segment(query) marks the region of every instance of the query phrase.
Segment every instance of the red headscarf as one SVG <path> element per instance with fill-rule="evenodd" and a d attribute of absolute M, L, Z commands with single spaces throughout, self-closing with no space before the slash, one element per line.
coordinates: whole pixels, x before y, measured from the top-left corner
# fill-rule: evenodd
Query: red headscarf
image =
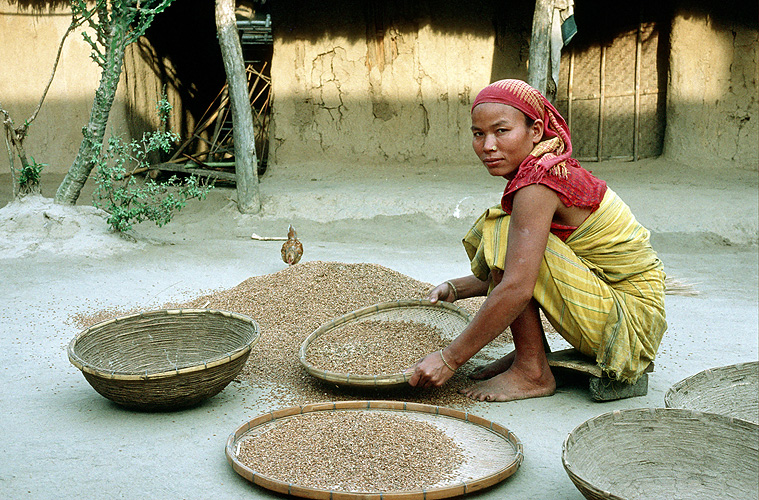
<path fill-rule="evenodd" d="M 532 164 L 538 169 L 542 169 L 555 175 L 566 176 L 566 162 L 571 159 L 572 149 L 570 132 L 564 119 L 551 103 L 538 91 L 524 81 L 513 79 L 505 79 L 490 84 L 480 91 L 473 103 L 472 110 L 480 103 L 499 103 L 512 106 L 520 111 L 533 120 L 540 119 L 544 124 L 544 140 L 538 144 L 520 166 L 520 169 L 527 164 Z"/>

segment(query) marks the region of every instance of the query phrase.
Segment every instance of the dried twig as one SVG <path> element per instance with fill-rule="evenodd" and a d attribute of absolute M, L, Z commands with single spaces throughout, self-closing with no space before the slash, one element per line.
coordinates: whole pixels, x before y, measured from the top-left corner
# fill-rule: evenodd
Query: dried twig
<path fill-rule="evenodd" d="M 254 233 L 251 236 L 252 239 L 260 241 L 285 241 L 289 238 L 285 237 L 269 237 L 259 236 L 258 234 Z"/>

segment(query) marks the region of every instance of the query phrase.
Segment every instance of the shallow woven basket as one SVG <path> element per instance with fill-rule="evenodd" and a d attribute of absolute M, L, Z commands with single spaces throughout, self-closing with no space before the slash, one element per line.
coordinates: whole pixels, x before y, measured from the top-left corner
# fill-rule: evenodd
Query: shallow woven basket
<path fill-rule="evenodd" d="M 632 500 L 636 499 L 699 500 L 745 500 L 759 496 L 759 426 L 745 421 L 711 413 L 703 413 L 685 409 L 650 408 L 615 411 L 593 418 L 576 427 L 564 440 L 562 458 L 564 467 L 570 478 L 583 495 L 589 500 Z"/>
<path fill-rule="evenodd" d="M 206 309 L 176 309 L 151 311 L 120 317 L 99 323 L 78 334 L 68 345 L 68 355 L 71 362 L 82 371 L 86 379 L 98 393 L 121 405 L 142 410 L 170 410 L 188 407 L 217 394 L 227 386 L 241 370 L 259 336 L 259 327 L 253 319 L 236 313 Z"/>
<path fill-rule="evenodd" d="M 673 385 L 667 392 L 664 399 L 666 408 L 685 408 L 704 412 L 717 413 L 759 424 L 759 361 L 730 365 L 704 370 Z"/>
<path fill-rule="evenodd" d="M 434 304 L 426 300 L 405 300 L 380 303 L 357 310 L 335 319 L 323 325 L 307 337 L 300 348 L 299 357 L 300 362 L 311 375 L 317 378 L 340 385 L 359 387 L 388 387 L 406 383 L 410 375 L 406 373 L 380 374 L 356 374 L 323 370 L 311 364 L 307 359 L 308 349 L 311 343 L 325 333 L 338 331 L 358 322 L 375 321 L 404 321 L 420 323 L 437 328 L 444 337 L 453 339 L 466 327 L 471 320 L 469 313 L 453 304 L 441 301 Z"/>
<path fill-rule="evenodd" d="M 264 414 L 242 425 L 228 437 L 225 452 L 228 462 L 237 473 L 245 479 L 262 487 L 278 493 L 297 497 L 328 500 L 420 500 L 459 497 L 487 488 L 505 480 L 516 472 L 524 459 L 522 443 L 513 432 L 499 424 L 462 411 L 444 407 L 396 401 L 337 401 L 339 402 L 319 403 L 282 409 Z M 360 411 L 401 415 L 430 423 L 442 430 L 462 448 L 467 459 L 454 477 L 425 489 L 410 491 L 344 491 L 319 489 L 308 484 L 299 484 L 296 478 L 292 481 L 283 481 L 258 473 L 246 465 L 238 458 L 239 444 L 248 437 L 264 432 L 285 419 L 300 418 L 307 414 L 317 412 L 341 412 Z M 299 456 L 293 456 L 291 460 L 300 461 Z M 349 456 L 352 450 L 346 450 Z"/>

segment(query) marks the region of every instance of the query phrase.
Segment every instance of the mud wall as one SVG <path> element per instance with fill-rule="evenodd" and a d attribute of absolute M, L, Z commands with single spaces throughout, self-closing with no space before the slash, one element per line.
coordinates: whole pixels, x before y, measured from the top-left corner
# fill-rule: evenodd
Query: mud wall
<path fill-rule="evenodd" d="M 477 91 L 492 80 L 508 77 L 526 78 L 528 43 L 533 1 L 513 1 L 505 12 L 500 1 L 484 1 L 474 6 L 460 2 L 339 1 L 317 4 L 295 0 L 272 2 L 274 34 L 272 127 L 269 164 L 274 168 L 312 162 L 343 162 L 362 167 L 403 162 L 472 163 L 468 110 Z M 672 14 L 664 154 L 685 161 L 708 162 L 736 161 L 751 168 L 757 167 L 759 113 L 757 109 L 757 3 L 741 0 L 742 8 L 722 7 L 708 0 L 680 0 Z M 109 120 L 109 130 L 128 139 L 156 126 L 155 101 L 165 84 L 176 110 L 170 127 L 186 137 L 225 79 L 215 43 L 211 7 L 200 0 L 182 0 L 156 21 L 156 33 L 171 33 L 177 24 L 195 33 L 190 39 L 170 36 L 143 41 L 128 50 L 122 82 Z M 68 7 L 62 2 L 39 2 L 44 8 L 35 10 L 33 1 L 0 0 L 0 105 L 9 111 L 17 126 L 31 115 L 48 81 L 60 40 L 69 23 Z M 100 73 L 80 32 L 68 36 L 49 94 L 25 141 L 27 151 L 36 161 L 48 164 L 47 172 L 66 173 L 76 155 L 89 114 Z M 0 153 L 0 171 L 8 172 L 8 155 Z"/>
<path fill-rule="evenodd" d="M 666 156 L 687 162 L 713 162 L 736 161 L 742 168 L 759 168 L 759 105 L 757 101 L 757 52 L 759 48 L 757 37 L 757 2 L 739 2 L 740 7 L 728 1 L 723 8 L 711 3 L 706 9 L 690 2 L 677 10 L 673 19 L 671 32 L 670 67 L 664 152 Z"/>
<path fill-rule="evenodd" d="M 357 10 L 355 2 L 339 1 L 313 8 L 306 3 L 282 2 L 288 9 L 273 11 L 274 51 L 272 68 L 273 96 L 273 123 L 271 136 L 271 164 L 290 164 L 318 159 L 371 166 L 379 162 L 469 162 L 473 160 L 469 115 L 471 103 L 478 91 L 492 80 L 494 72 L 526 77 L 526 39 L 530 18 L 517 15 L 517 29 L 503 28 L 513 17 L 494 27 L 495 14 L 491 3 L 485 2 L 479 10 L 460 2 L 365 2 Z"/>
<path fill-rule="evenodd" d="M 0 0 L 0 105 L 8 111 L 16 127 L 21 126 L 34 112 L 50 79 L 57 51 L 72 18 L 66 2 L 12 2 Z M 69 34 L 64 43 L 56 73 L 38 115 L 30 127 L 24 144 L 28 154 L 37 162 L 47 164 L 42 173 L 66 173 L 74 161 L 83 137 L 81 130 L 87 124 L 101 73 L 99 68 L 90 58 L 90 47 L 82 38 L 82 29 Z M 160 40 L 156 43 L 144 37 L 126 49 L 124 66 L 116 97 L 109 116 L 108 133 L 116 134 L 126 140 L 142 136 L 145 131 L 154 130 L 159 126 L 156 104 L 164 88 L 174 109 L 170 122 L 170 128 L 185 136 L 195 124 L 192 113 L 194 97 L 199 85 L 179 77 L 176 65 Z M 208 68 L 221 69 L 221 78 L 215 78 L 213 90 L 217 92 L 224 80 L 220 59 L 201 66 L 193 61 L 197 70 L 208 72 Z M 5 147 L 0 155 L 0 172 L 9 172 L 9 159 Z M 166 33 L 165 19 L 155 20 L 152 30 Z M 206 24 L 210 21 L 211 38 L 214 34 L 213 7 L 210 3 L 211 16 L 205 15 Z M 185 42 L 186 47 L 202 40 L 197 35 L 192 42 Z M 202 101 L 197 106 L 207 106 L 208 102 Z M 42 193 L 51 197 L 55 193 Z M 205 25 L 204 34 L 210 30 Z"/>
<path fill-rule="evenodd" d="M 70 9 L 65 5 L 49 10 L 37 10 L 31 5 L 23 5 L 0 0 L 0 105 L 7 110 L 17 127 L 31 116 L 38 104 L 50 77 L 60 42 L 70 23 Z M 68 35 L 63 48 L 57 70 L 46 98 L 37 117 L 31 124 L 25 144 L 27 152 L 35 161 L 49 165 L 42 172 L 65 173 L 73 162 L 82 139 L 82 127 L 87 123 L 100 74 L 95 64 L 90 58 L 90 49 L 78 31 Z M 124 96 L 120 93 L 115 101 L 108 126 L 121 130 L 125 121 Z M 4 146 L 0 159 L 0 171 L 6 174 L 9 170 L 8 155 Z M 42 193 L 49 197 L 55 193 Z M 17 158 L 14 163 L 19 166 Z"/>

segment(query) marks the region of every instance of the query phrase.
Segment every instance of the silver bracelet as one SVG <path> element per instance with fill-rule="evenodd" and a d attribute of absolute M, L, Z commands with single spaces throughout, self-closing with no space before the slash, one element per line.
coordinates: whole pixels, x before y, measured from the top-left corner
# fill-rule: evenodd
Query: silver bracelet
<path fill-rule="evenodd" d="M 444 282 L 449 285 L 449 286 L 453 293 L 454 301 L 458 300 L 458 293 L 456 288 L 452 282 L 453 281 L 448 280 Z"/>
<path fill-rule="evenodd" d="M 453 372 L 457 371 L 448 363 L 443 354 L 443 349 L 441 349 L 440 348 L 439 353 L 443 362 L 447 368 Z"/>

